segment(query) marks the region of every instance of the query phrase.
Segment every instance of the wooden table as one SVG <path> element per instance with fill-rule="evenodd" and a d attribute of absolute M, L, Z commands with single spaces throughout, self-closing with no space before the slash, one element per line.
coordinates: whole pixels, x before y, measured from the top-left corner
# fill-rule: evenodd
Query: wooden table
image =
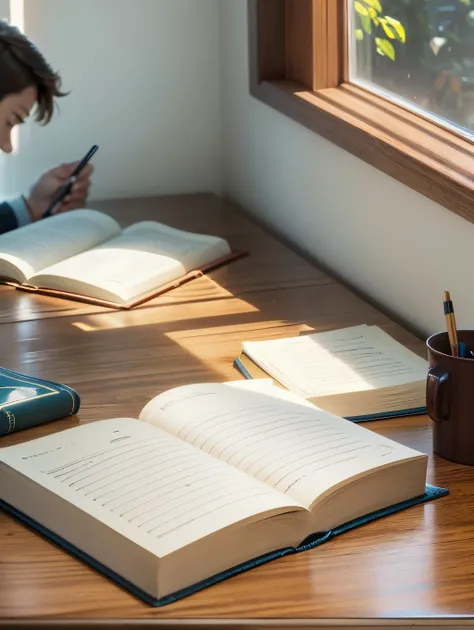
<path fill-rule="evenodd" d="M 18 292 L 8 287 L 0 290 L 0 336 L 3 366 L 66 383 L 79 389 L 83 402 L 79 416 L 1 439 L 4 446 L 79 424 L 118 415 L 136 417 L 143 405 L 154 395 L 176 385 L 211 380 L 221 381 L 241 378 L 231 364 L 245 339 L 265 339 L 294 334 L 312 327 L 319 331 L 364 323 L 378 325 L 424 356 L 424 344 L 355 295 L 272 238 L 228 204 L 210 195 L 124 201 L 99 204 L 125 223 L 150 218 L 227 237 L 235 247 L 248 249 L 251 255 L 215 271 L 131 311 L 117 311 Z M 55 621 L 76 620 L 73 625 L 111 625 L 128 618 L 127 627 L 151 619 L 157 624 L 203 626 L 227 620 L 228 625 L 289 626 L 379 625 L 417 619 L 420 624 L 461 626 L 474 620 L 474 470 L 430 456 L 429 482 L 450 488 L 450 496 L 391 516 L 343 535 L 317 549 L 270 563 L 161 609 L 151 609 L 74 558 L 0 512 L 0 625 L 15 622 L 19 628 L 43 620 L 47 628 Z M 426 416 L 373 422 L 364 426 L 431 454 L 431 431 Z"/>

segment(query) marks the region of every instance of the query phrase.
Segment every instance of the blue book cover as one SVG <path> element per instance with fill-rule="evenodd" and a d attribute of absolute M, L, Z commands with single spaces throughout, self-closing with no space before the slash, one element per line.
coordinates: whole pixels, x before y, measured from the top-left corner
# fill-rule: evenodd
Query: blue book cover
<path fill-rule="evenodd" d="M 15 372 L 4 368 L 0 368 L 0 436 L 4 436 L 10 433 L 19 431 L 74 415 L 78 412 L 80 405 L 80 398 L 78 393 L 69 386 Z"/>
<path fill-rule="evenodd" d="M 408 508 L 448 495 L 450 491 L 427 484 L 425 494 L 369 514 L 346 523 L 326 532 L 318 532 L 307 538 L 297 547 L 290 547 L 279 549 L 259 557 L 252 559 L 176 592 L 165 596 L 159 599 L 137 587 L 137 586 L 99 562 L 89 555 L 7 503 L 0 499 L 0 507 L 12 516 L 69 553 L 75 556 L 136 597 L 151 606 L 160 607 L 173 603 L 222 581 L 261 565 L 285 556 L 313 549 L 351 530 Z"/>

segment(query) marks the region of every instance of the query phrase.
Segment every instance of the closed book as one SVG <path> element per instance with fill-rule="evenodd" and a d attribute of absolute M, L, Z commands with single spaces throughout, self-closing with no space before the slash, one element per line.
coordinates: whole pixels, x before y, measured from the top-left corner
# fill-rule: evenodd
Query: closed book
<path fill-rule="evenodd" d="M 77 414 L 80 406 L 80 398 L 78 393 L 72 388 L 66 385 L 18 373 L 4 368 L 0 368 L 0 436 L 19 431 Z"/>

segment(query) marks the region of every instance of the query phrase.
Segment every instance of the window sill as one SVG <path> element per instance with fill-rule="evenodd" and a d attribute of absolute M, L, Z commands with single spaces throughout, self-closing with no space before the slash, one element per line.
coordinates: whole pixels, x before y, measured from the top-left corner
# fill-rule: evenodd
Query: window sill
<path fill-rule="evenodd" d="M 474 223 L 474 144 L 382 98 L 351 84 L 310 92 L 297 83 L 285 80 L 252 82 L 250 91 L 253 96 L 310 129 L 344 149 L 466 219 Z"/>

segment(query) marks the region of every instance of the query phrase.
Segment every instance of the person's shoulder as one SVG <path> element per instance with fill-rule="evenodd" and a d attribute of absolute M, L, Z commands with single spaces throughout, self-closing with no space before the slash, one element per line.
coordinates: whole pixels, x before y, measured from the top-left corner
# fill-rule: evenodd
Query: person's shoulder
<path fill-rule="evenodd" d="M 10 231 L 30 222 L 29 214 L 23 199 L 19 198 L 13 200 L 0 203 L 0 234 Z"/>

